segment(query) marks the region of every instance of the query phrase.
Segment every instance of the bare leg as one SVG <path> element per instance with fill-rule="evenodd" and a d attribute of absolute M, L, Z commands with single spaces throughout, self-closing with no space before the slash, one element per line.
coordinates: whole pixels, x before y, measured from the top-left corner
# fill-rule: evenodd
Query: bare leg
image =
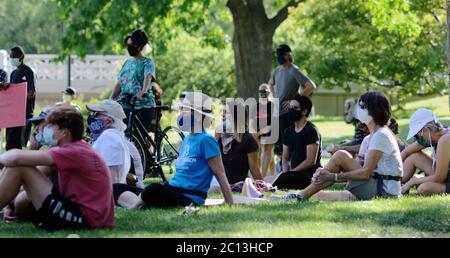
<path fill-rule="evenodd" d="M 33 167 L 15 167 L 13 168 L 6 168 L 0 175 L 0 208 L 4 207 L 14 199 L 19 192 L 21 185 L 24 184 L 28 197 L 31 198 L 34 207 L 38 210 L 41 208 L 42 204 L 45 199 L 51 192 L 53 186 L 51 182 L 37 169 Z"/>
<path fill-rule="evenodd" d="M 269 166 L 274 168 L 272 156 L 273 150 L 273 144 L 264 144 L 266 145 L 262 145 L 263 149 L 262 158 L 262 176 L 264 177 L 268 176 L 268 172 Z M 269 171 L 271 176 L 272 175 L 274 174 L 274 169 L 272 169 Z"/>
<path fill-rule="evenodd" d="M 355 170 L 361 168 L 359 162 L 354 159 L 351 154 L 345 151 L 337 151 L 331 158 L 325 168 L 332 173 L 344 172 Z M 299 193 L 306 199 L 308 199 L 320 191 L 334 184 L 334 182 L 327 182 L 321 185 L 311 184 L 306 188 Z"/>
<path fill-rule="evenodd" d="M 431 195 L 444 194 L 446 190 L 446 185 L 444 184 L 437 183 L 431 182 L 427 182 L 422 184 L 418 187 L 417 192 L 421 195 L 429 196 Z"/>
<path fill-rule="evenodd" d="M 416 171 L 416 169 L 420 169 L 421 170 L 428 176 L 433 174 L 432 167 L 432 160 L 429 156 L 422 152 L 418 152 L 411 155 L 404 161 L 403 166 L 404 170 L 402 181 L 402 183 L 405 183 L 409 181 L 414 175 Z"/>
<path fill-rule="evenodd" d="M 310 199 L 315 200 L 337 201 L 354 201 L 358 199 L 351 193 L 347 191 L 332 191 L 328 192 L 324 191 L 321 191 L 317 193 L 310 197 Z"/>

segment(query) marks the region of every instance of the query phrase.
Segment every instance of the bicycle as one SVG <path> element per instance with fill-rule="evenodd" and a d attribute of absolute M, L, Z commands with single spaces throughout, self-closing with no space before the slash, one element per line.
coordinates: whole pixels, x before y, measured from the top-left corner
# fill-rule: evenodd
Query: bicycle
<path fill-rule="evenodd" d="M 160 124 L 161 112 L 170 110 L 172 107 L 165 105 L 161 105 L 155 106 L 156 114 L 156 123 L 154 127 L 154 140 L 149 134 L 150 132 L 146 130 L 142 123 L 135 114 L 136 97 L 131 94 L 127 94 L 122 98 L 117 101 L 122 104 L 128 104 L 130 107 L 130 112 L 125 136 L 135 145 L 139 152 L 144 170 L 144 178 L 160 176 L 164 183 L 168 180 L 168 177 L 174 172 L 173 163 L 177 159 L 184 136 L 183 132 L 176 127 L 169 126 L 162 130 Z"/>

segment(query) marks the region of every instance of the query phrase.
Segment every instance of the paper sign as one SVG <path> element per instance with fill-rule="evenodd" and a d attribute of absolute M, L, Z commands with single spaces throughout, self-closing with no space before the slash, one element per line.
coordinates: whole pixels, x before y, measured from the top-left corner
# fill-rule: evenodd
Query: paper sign
<path fill-rule="evenodd" d="M 24 126 L 26 123 L 26 106 L 27 90 L 27 86 L 26 82 L 22 83 L 16 84 L 11 84 L 7 90 L 0 90 L 0 128 L 7 128 Z"/>

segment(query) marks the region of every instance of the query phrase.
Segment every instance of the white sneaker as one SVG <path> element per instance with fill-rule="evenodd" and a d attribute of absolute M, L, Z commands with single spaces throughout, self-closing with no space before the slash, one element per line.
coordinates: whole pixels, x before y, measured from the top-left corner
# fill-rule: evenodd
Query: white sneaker
<path fill-rule="evenodd" d="M 304 197 L 302 195 L 295 193 L 294 194 L 280 195 L 272 195 L 271 198 L 272 201 L 281 201 L 298 200 L 302 200 Z"/>

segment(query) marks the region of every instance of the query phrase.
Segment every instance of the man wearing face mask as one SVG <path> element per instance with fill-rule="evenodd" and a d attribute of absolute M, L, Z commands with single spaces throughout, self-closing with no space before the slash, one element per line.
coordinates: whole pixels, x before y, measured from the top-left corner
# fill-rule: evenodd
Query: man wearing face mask
<path fill-rule="evenodd" d="M 36 88 L 35 90 L 36 75 L 32 68 L 24 64 L 24 60 L 25 56 L 24 50 L 20 47 L 13 47 L 10 52 L 10 61 L 12 66 L 17 68 L 11 73 L 10 79 L 10 83 L 18 83 L 27 82 L 27 91 L 26 112 L 25 117 L 27 120 L 33 117 L 35 102 Z M 31 130 L 31 123 L 27 122 L 25 126 L 21 127 L 17 127 L 11 128 L 6 129 L 6 150 L 15 149 L 22 149 L 22 146 L 26 146 L 30 136 Z"/>
<path fill-rule="evenodd" d="M 311 182 L 312 177 L 318 167 L 322 167 L 321 158 L 321 136 L 317 127 L 307 120 L 312 108 L 312 103 L 309 97 L 296 95 L 289 105 L 287 116 L 294 121 L 294 125 L 287 128 L 284 133 L 282 161 L 283 171 L 273 185 L 281 189 L 302 189 L 308 186 Z"/>
<path fill-rule="evenodd" d="M 290 100 L 294 99 L 294 96 L 298 94 L 305 96 L 310 96 L 316 87 L 315 83 L 301 72 L 297 66 L 293 64 L 293 57 L 291 48 L 287 45 L 283 44 L 276 49 L 278 67 L 273 70 L 269 83 L 271 92 L 273 97 L 278 99 L 280 104 L 279 123 L 280 127 L 279 132 L 280 135 L 278 141 L 275 146 L 275 152 L 279 154 L 282 152 L 283 133 L 285 129 L 292 125 L 294 121 L 289 120 L 287 114 Z"/>
<path fill-rule="evenodd" d="M 61 90 L 62 96 L 62 102 L 59 102 L 55 104 L 57 106 L 71 108 L 73 108 L 79 111 L 81 111 L 81 108 L 76 104 L 72 102 L 76 99 L 76 89 L 72 87 L 69 87 L 62 91 Z"/>
<path fill-rule="evenodd" d="M 418 194 L 427 195 L 450 193 L 450 129 L 438 121 L 432 111 L 427 109 L 421 108 L 414 113 L 411 118 L 409 127 L 408 140 L 413 138 L 417 141 L 408 146 L 402 153 L 402 158 L 404 162 L 404 175 L 403 180 L 402 193 L 407 193 L 411 187 L 418 186 Z M 425 177 L 421 178 L 417 178 L 413 177 L 417 168 L 425 173 Z M 431 147 L 433 155 L 430 157 L 421 150 Z"/>
<path fill-rule="evenodd" d="M 124 43 L 126 46 L 130 57 L 124 64 L 119 74 L 117 83 L 113 89 L 111 96 L 112 99 L 125 99 L 127 94 L 138 97 L 135 106 L 135 113 L 148 132 L 151 127 L 151 122 L 155 117 L 155 97 L 152 88 L 152 80 L 156 79 L 155 65 L 152 59 L 143 56 L 143 51 L 145 47 L 149 42 L 147 35 L 143 30 L 138 29 L 125 38 Z M 125 113 L 128 119 L 131 108 L 128 104 L 122 103 Z"/>
<path fill-rule="evenodd" d="M 21 191 L 17 196 L 14 201 L 11 202 L 11 204 L 4 208 L 4 219 L 6 223 L 14 223 L 20 221 L 29 219 L 29 218 L 32 213 L 30 210 L 31 201 L 28 197 L 25 191 Z M 45 119 L 48 114 L 55 108 L 53 107 L 49 107 L 41 112 L 39 115 L 28 120 L 34 125 L 35 128 L 30 138 L 30 150 L 39 150 L 42 148 L 48 147 L 43 136 L 43 132 L 45 125 Z M 50 179 L 52 183 L 56 186 L 58 182 L 57 174 L 55 169 L 48 167 L 42 166 L 38 168 L 42 173 Z"/>
<path fill-rule="evenodd" d="M 10 204 L 23 184 L 27 195 L 31 200 L 35 211 L 32 217 L 32 221 L 37 227 L 50 230 L 69 229 L 75 230 L 82 229 L 109 228 L 114 225 L 114 206 L 111 181 L 108 169 L 105 163 L 96 153 L 91 146 L 82 140 L 84 129 L 83 115 L 75 109 L 59 108 L 52 111 L 46 118 L 46 122 L 43 132 L 44 141 L 51 148 L 47 151 L 30 151 L 12 150 L 0 155 L 0 166 L 4 167 L 0 181 L 0 209 Z M 42 166 L 57 169 L 59 186 L 54 185 L 41 171 Z"/>
<path fill-rule="evenodd" d="M 143 177 L 144 173 L 139 153 L 133 143 L 127 140 L 124 134 L 126 127 L 123 121 L 125 114 L 120 104 L 112 100 L 104 100 L 97 104 L 88 104 L 86 109 L 90 112 L 87 123 L 93 143 L 93 148 L 107 164 L 111 174 L 112 184 L 126 184 L 127 180 L 127 176 L 133 164 L 136 175 L 138 179 L 137 185 L 140 189 L 144 188 Z"/>

